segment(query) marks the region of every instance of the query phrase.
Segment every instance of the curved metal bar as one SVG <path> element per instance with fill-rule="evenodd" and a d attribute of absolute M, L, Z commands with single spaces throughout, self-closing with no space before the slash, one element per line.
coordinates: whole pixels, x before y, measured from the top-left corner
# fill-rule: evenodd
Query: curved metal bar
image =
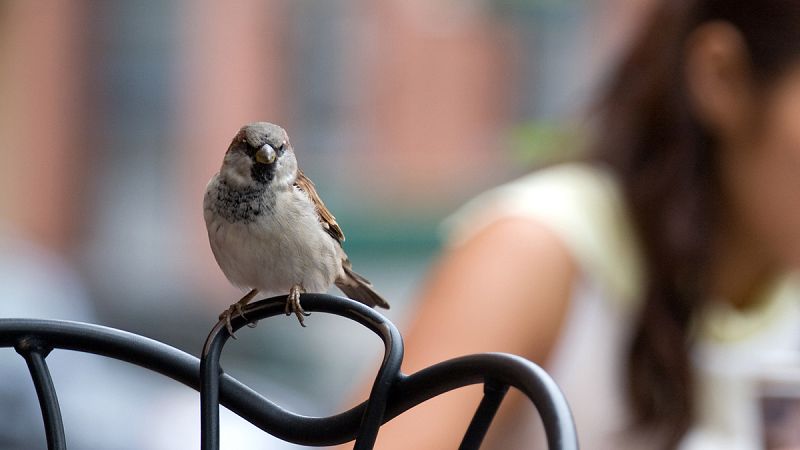
<path fill-rule="evenodd" d="M 220 357 L 225 338 L 219 339 L 208 338 L 205 343 L 200 363 L 201 423 L 201 450 L 218 450 L 220 437 L 219 426 L 219 386 L 222 369 L 220 365 Z M 222 337 L 220 330 L 225 328 L 224 324 L 218 323 L 212 331 L 210 336 Z"/>
<path fill-rule="evenodd" d="M 572 417 L 564 397 L 552 379 L 538 366 L 522 358 L 506 354 L 491 353 L 462 357 L 440 363 L 408 376 L 395 372 L 394 380 L 385 379 L 380 386 L 388 391 L 382 423 L 431 398 L 453 389 L 490 380 L 516 387 L 531 399 L 541 415 L 550 448 L 572 450 L 578 448 Z M 186 353 L 154 340 L 123 331 L 96 325 L 73 322 L 29 319 L 0 319 L 0 347 L 14 347 L 23 339 L 35 339 L 52 347 L 96 354 L 132 363 L 169 377 L 200 391 L 200 360 Z M 219 377 L 219 401 L 226 407 L 263 430 L 279 438 L 296 444 L 314 446 L 334 445 L 351 441 L 357 437 L 368 406 L 366 401 L 344 412 L 326 417 L 307 417 L 287 411 L 227 374 L 221 373 Z M 380 314 L 354 301 L 340 297 L 318 294 L 303 296 L 305 310 L 344 315 L 370 328 L 371 315 L 380 316 L 380 323 L 389 323 Z M 256 302 L 245 310 L 249 319 L 259 319 L 261 315 L 274 315 L 275 309 L 282 311 L 284 297 Z M 243 320 L 235 316 L 233 324 L 235 328 L 245 325 Z M 401 344 L 401 339 L 392 340 Z M 402 357 L 400 352 L 397 367 Z M 386 355 L 398 352 L 393 350 Z"/>
<path fill-rule="evenodd" d="M 321 312 L 339 315 L 355 321 L 377 334 L 384 343 L 385 351 L 383 360 L 364 410 L 355 443 L 354 450 L 371 449 L 374 445 L 378 431 L 382 424 L 390 390 L 400 372 L 403 354 L 402 337 L 394 325 L 373 309 L 346 298 L 314 293 L 301 295 L 301 302 L 307 311 Z M 219 445 L 219 376 L 223 373 L 220 363 L 221 352 L 230 335 L 222 320 L 212 330 L 206 341 L 201 358 L 201 447 L 205 450 L 216 450 Z M 250 321 L 256 321 L 283 314 L 285 309 L 285 297 L 278 297 L 253 303 L 244 309 L 244 313 L 248 321 L 239 316 L 232 317 L 231 325 L 234 333 L 241 329 Z"/>
<path fill-rule="evenodd" d="M 479 448 L 509 387 L 509 385 L 497 383 L 492 380 L 486 380 L 484 383 L 484 395 L 462 440 L 459 450 L 471 450 Z"/>
<path fill-rule="evenodd" d="M 544 426 L 549 448 L 554 449 L 575 450 L 579 448 L 573 419 L 567 402 L 557 385 L 545 371 L 530 361 L 515 355 L 500 353 L 484 353 L 455 358 L 442 362 L 421 370 L 411 375 L 401 377 L 392 389 L 386 413 L 386 420 L 388 421 L 426 400 L 457 388 L 489 381 L 508 385 L 516 388 L 526 395 L 536 407 Z"/>
<path fill-rule="evenodd" d="M 66 450 L 66 442 L 62 418 L 56 391 L 48 368 L 45 359 L 50 349 L 31 339 L 21 339 L 15 347 L 16 351 L 25 359 L 33 381 L 42 413 L 48 449 L 53 450 Z"/>

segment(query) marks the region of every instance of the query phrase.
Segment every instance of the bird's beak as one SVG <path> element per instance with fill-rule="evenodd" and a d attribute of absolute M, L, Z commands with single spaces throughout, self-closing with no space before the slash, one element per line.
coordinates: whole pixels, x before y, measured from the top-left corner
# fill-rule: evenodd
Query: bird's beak
<path fill-rule="evenodd" d="M 275 162 L 276 158 L 276 153 L 273 147 L 267 144 L 266 144 L 259 148 L 255 155 L 256 161 L 263 164 L 271 164 Z"/>

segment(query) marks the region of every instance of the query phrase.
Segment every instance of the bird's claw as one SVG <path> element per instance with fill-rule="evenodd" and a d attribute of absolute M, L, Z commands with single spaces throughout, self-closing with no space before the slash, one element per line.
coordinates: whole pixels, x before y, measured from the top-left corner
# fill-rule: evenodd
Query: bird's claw
<path fill-rule="evenodd" d="M 229 334 L 233 339 L 237 339 L 234 333 L 232 325 L 232 317 L 237 314 L 244 319 L 247 320 L 247 319 L 243 311 L 243 307 L 238 303 L 236 303 L 219 315 L 219 320 L 225 320 L 225 326 Z M 257 325 L 257 321 L 248 321 L 247 326 L 250 328 L 255 328 Z"/>
<path fill-rule="evenodd" d="M 293 286 L 287 298 L 285 309 L 284 313 L 288 316 L 294 313 L 302 327 L 307 327 L 304 323 L 304 317 L 310 316 L 310 313 L 305 312 L 300 303 L 300 294 L 305 290 L 300 286 Z"/>
<path fill-rule="evenodd" d="M 231 319 L 235 309 L 233 305 L 218 316 L 220 321 L 225 321 L 225 326 L 229 334 L 233 339 L 237 339 L 234 333 L 232 326 Z"/>
<path fill-rule="evenodd" d="M 220 321 L 224 320 L 227 331 L 232 338 L 236 339 L 231 322 L 233 314 L 237 314 L 245 320 L 247 319 L 244 313 L 244 306 L 257 294 L 258 290 L 253 289 L 237 302 L 233 304 L 218 317 Z M 253 328 L 257 325 L 257 321 L 248 321 L 247 326 Z"/>

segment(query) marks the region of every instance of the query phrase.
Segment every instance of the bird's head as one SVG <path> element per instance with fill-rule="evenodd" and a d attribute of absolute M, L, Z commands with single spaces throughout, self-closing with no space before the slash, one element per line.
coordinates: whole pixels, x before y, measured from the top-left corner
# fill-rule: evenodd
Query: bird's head
<path fill-rule="evenodd" d="M 242 127 L 233 139 L 226 153 L 220 173 L 227 181 L 239 186 L 270 185 L 278 186 L 291 184 L 295 180 L 297 172 L 297 163 L 286 131 L 280 126 L 265 122 L 255 122 Z"/>

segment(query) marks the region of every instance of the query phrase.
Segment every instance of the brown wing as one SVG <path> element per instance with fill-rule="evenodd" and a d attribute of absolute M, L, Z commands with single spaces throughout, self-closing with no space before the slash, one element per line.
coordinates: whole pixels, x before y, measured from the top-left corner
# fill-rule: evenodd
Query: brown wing
<path fill-rule="evenodd" d="M 294 184 L 296 187 L 305 192 L 314 204 L 319 217 L 320 222 L 326 232 L 340 243 L 344 241 L 345 237 L 334 216 L 326 207 L 316 191 L 315 187 L 312 181 L 304 175 L 302 171 L 298 169 L 298 174 Z"/>

